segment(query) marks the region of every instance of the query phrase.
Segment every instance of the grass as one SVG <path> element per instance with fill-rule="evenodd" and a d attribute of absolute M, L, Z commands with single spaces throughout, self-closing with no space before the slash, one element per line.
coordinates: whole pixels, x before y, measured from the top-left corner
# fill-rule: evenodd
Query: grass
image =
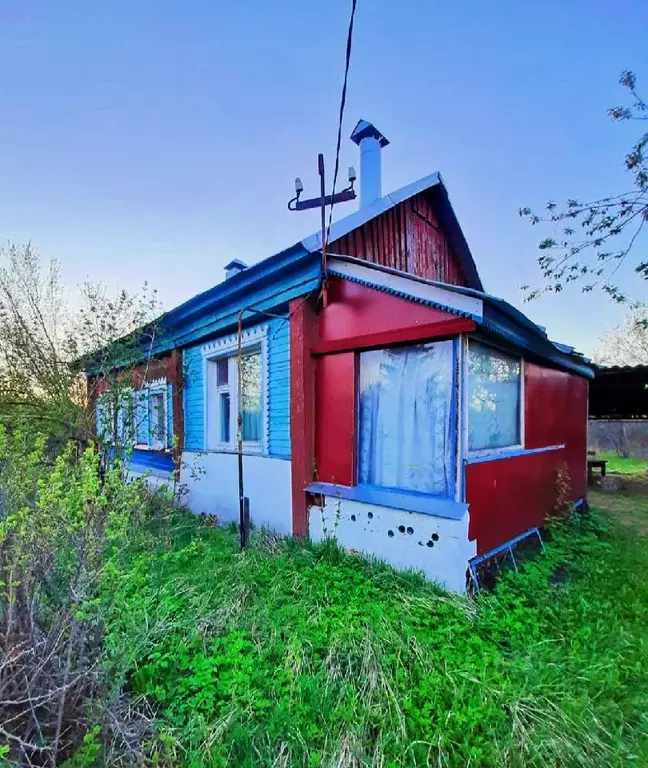
<path fill-rule="evenodd" d="M 636 458 L 622 458 L 615 452 L 602 452 L 596 454 L 596 459 L 602 459 L 607 461 L 607 471 L 611 473 L 629 476 L 645 476 L 648 472 L 648 460 Z"/>
<path fill-rule="evenodd" d="M 619 491 L 611 492 L 604 492 L 594 487 L 587 493 L 591 504 L 610 514 L 621 523 L 643 533 L 648 533 L 648 460 L 629 458 L 621 458 L 615 452 L 599 453 L 596 457 L 608 460 L 607 471 L 609 475 L 618 475 L 621 479 L 621 487 Z"/>
<path fill-rule="evenodd" d="M 475 599 L 449 595 L 413 574 L 398 574 L 386 566 L 341 551 L 330 542 L 316 547 L 257 534 L 253 548 L 239 555 L 234 534 L 186 517 L 159 553 L 140 553 L 111 586 L 116 607 L 107 632 L 106 674 L 119 679 L 137 707 L 145 701 L 156 713 L 156 740 L 152 749 L 157 764 L 180 766 L 369 766 L 397 768 L 432 765 L 483 768 L 490 766 L 643 766 L 648 764 L 648 540 L 596 513 L 555 525 L 548 539 L 546 554 L 503 576 L 494 592 Z"/>

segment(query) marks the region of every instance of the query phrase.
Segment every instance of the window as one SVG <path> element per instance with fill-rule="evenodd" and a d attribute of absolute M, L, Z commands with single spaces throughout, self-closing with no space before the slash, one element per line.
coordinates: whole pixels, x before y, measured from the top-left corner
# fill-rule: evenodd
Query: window
<path fill-rule="evenodd" d="M 451 412 L 454 393 L 454 348 L 452 340 L 427 344 L 360 353 L 359 404 L 358 481 L 362 483 L 447 497 L 451 495 L 454 474 Z"/>
<path fill-rule="evenodd" d="M 98 398 L 96 406 L 97 434 L 109 444 L 113 444 L 115 423 L 113 419 L 115 401 L 118 401 L 116 422 L 118 442 L 124 447 L 134 446 L 140 449 L 144 448 L 162 450 L 172 446 L 172 411 L 171 386 L 163 381 L 152 386 L 145 386 L 138 390 L 125 389 L 116 394 L 104 393 Z"/>
<path fill-rule="evenodd" d="M 151 412 L 150 421 L 151 442 L 153 447 L 160 449 L 166 447 L 166 426 L 165 395 L 161 392 L 156 392 L 151 394 L 150 401 L 150 408 Z"/>
<path fill-rule="evenodd" d="M 468 450 L 480 451 L 521 445 L 521 362 L 518 358 L 471 340 L 469 344 L 468 357 Z"/>
<path fill-rule="evenodd" d="M 238 430 L 238 360 L 236 354 L 207 360 L 207 448 L 213 450 L 221 448 L 236 449 Z M 261 447 L 263 438 L 262 355 L 261 348 L 245 349 L 241 361 L 241 399 L 240 406 L 242 421 L 242 439 L 247 448 L 257 449 Z"/>
<path fill-rule="evenodd" d="M 261 355 L 259 351 L 243 356 L 241 363 L 242 386 L 241 390 L 242 438 L 244 442 L 260 442 L 261 438 Z"/>

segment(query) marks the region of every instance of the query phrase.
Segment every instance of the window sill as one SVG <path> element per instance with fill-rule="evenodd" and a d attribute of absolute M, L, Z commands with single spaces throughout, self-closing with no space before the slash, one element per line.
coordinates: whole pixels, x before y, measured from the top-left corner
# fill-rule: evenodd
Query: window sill
<path fill-rule="evenodd" d="M 467 504 L 447 498 L 436 497 L 420 493 L 395 490 L 365 485 L 358 485 L 349 487 L 326 483 L 315 482 L 307 486 L 305 490 L 314 494 L 354 501 L 450 519 L 458 520 L 463 517 L 467 509 Z"/>
<path fill-rule="evenodd" d="M 158 447 L 145 444 L 134 444 L 132 448 L 133 451 L 142 451 L 159 453 L 163 453 L 171 455 L 173 453 L 173 449 L 162 446 Z"/>
<path fill-rule="evenodd" d="M 238 455 L 238 448 L 227 445 L 223 445 L 221 446 L 215 446 L 204 450 L 205 453 Z M 263 450 L 262 446 L 246 445 L 244 444 L 242 448 L 242 454 L 245 456 L 267 456 L 268 454 Z"/>
<path fill-rule="evenodd" d="M 503 449 L 495 449 L 491 451 L 476 452 L 466 458 L 465 463 L 469 465 L 478 463 L 501 460 L 558 450 L 566 448 L 564 444 L 555 445 L 532 449 L 525 449 L 521 447 L 515 447 Z"/>

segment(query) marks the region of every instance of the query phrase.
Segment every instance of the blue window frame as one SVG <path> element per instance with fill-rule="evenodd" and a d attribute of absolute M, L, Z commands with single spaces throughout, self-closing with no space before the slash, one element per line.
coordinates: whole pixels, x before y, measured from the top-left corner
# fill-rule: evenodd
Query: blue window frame
<path fill-rule="evenodd" d="M 455 472 L 455 362 L 456 348 L 452 340 L 367 351 L 359 354 L 358 419 L 359 423 L 358 446 L 358 482 L 362 484 L 448 498 L 453 496 Z"/>

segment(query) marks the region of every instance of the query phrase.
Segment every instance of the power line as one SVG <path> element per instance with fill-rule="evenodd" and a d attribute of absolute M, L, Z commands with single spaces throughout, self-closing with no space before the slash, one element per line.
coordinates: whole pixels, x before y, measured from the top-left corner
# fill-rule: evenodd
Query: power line
<path fill-rule="evenodd" d="M 332 197 L 325 240 L 323 246 L 326 247 L 330 236 L 336 184 L 339 170 L 339 160 L 341 144 L 341 138 L 343 119 L 346 101 L 347 86 L 351 55 L 354 20 L 356 10 L 357 0 L 352 0 L 352 6 L 347 37 L 344 77 L 340 103 L 336 150 L 336 155 L 332 191 Z"/>

